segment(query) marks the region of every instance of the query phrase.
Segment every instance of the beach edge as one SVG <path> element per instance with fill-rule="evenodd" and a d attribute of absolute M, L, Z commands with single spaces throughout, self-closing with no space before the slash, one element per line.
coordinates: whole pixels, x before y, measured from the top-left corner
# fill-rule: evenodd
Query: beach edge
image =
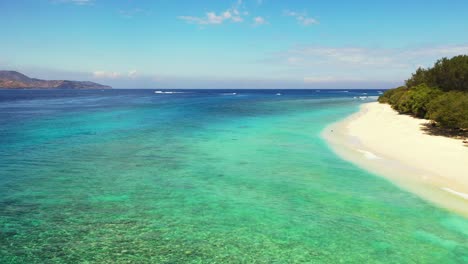
<path fill-rule="evenodd" d="M 428 120 L 400 115 L 388 105 L 373 102 L 362 104 L 359 110 L 343 119 L 329 125 L 321 133 L 322 138 L 327 142 L 330 149 L 343 159 L 354 164 L 363 169 L 388 180 L 403 189 L 417 195 L 427 201 L 440 207 L 444 208 L 468 218 L 468 177 L 462 177 L 463 164 L 468 164 L 468 148 L 464 147 L 461 140 L 425 134 L 419 127 Z M 409 140 L 399 141 L 402 135 L 411 139 L 416 138 L 413 143 Z M 408 153 L 408 149 L 412 153 L 421 155 L 412 158 Z M 454 167 L 449 171 L 444 171 L 444 167 Z M 399 129 L 401 125 L 409 126 L 409 128 Z M 450 155 L 444 156 L 448 150 Z M 458 155 L 457 160 L 452 158 Z M 420 148 L 422 143 L 425 148 Z"/>

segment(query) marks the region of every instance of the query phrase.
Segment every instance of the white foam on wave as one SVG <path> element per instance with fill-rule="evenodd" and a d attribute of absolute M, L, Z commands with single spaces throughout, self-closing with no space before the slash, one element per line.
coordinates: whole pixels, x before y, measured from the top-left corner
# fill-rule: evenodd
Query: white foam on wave
<path fill-rule="evenodd" d="M 441 189 L 450 193 L 461 197 L 467 200 L 468 200 L 468 194 L 460 192 L 458 192 L 449 188 L 445 187 L 443 188 L 441 188 Z"/>
<path fill-rule="evenodd" d="M 382 159 L 380 157 L 369 151 L 364 150 L 360 149 L 357 149 L 357 151 L 363 154 L 365 158 L 369 159 L 370 160 Z"/>
<path fill-rule="evenodd" d="M 236 95 L 238 94 L 234 92 L 232 93 L 222 93 L 222 95 Z"/>
<path fill-rule="evenodd" d="M 158 94 L 175 94 L 186 93 L 184 92 L 167 91 L 156 91 L 153 93 Z"/>
<path fill-rule="evenodd" d="M 280 93 L 275 94 L 278 96 L 279 96 L 283 95 Z"/>

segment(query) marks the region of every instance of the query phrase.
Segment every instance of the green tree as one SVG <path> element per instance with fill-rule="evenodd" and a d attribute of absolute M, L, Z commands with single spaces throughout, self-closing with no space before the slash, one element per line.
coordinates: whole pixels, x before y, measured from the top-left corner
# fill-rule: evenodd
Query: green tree
<path fill-rule="evenodd" d="M 390 104 L 393 108 L 399 112 L 413 115 L 417 117 L 428 118 L 436 121 L 441 127 L 448 128 L 457 128 L 468 129 L 468 55 L 460 55 L 450 59 L 444 58 L 437 61 L 432 68 L 424 69 L 419 67 L 410 79 L 406 80 L 406 86 L 399 87 L 395 89 L 388 90 L 379 98 L 379 102 Z"/>
<path fill-rule="evenodd" d="M 443 58 L 443 59 L 437 61 L 432 69 L 430 69 L 431 80 L 430 80 L 429 84 L 440 88 L 445 91 L 450 91 L 455 90 L 468 92 L 468 55 L 461 55 L 452 58 L 452 59 Z"/>
<path fill-rule="evenodd" d="M 457 128 L 468 129 L 468 93 L 455 91 L 451 91 L 438 96 L 428 104 L 428 117 L 433 120 L 439 123 L 442 127 L 451 128 Z"/>
<path fill-rule="evenodd" d="M 385 91 L 383 95 L 378 98 L 380 99 L 378 99 L 380 103 L 389 103 L 390 105 L 394 105 L 404 93 L 408 90 L 405 86 L 403 86 Z"/>
<path fill-rule="evenodd" d="M 407 93 L 408 95 L 407 103 L 408 107 L 408 112 L 411 113 L 417 117 L 423 118 L 426 117 L 428 104 L 437 97 L 442 94 L 442 91 L 436 88 L 432 88 L 424 84 L 423 84 L 410 88 Z"/>
<path fill-rule="evenodd" d="M 420 67 L 420 68 L 417 69 L 415 73 L 413 73 L 411 78 L 405 81 L 405 83 L 407 87 L 411 87 L 423 84 L 424 83 L 428 83 L 429 75 L 429 71 Z"/>
<path fill-rule="evenodd" d="M 432 68 L 427 69 L 419 68 L 415 72 L 410 79 L 406 80 L 406 86 L 410 88 L 425 83 L 430 86 L 439 88 L 444 91 L 450 91 L 454 90 L 461 91 L 468 91 L 468 55 L 460 55 L 450 59 L 444 58 L 437 61 Z"/>

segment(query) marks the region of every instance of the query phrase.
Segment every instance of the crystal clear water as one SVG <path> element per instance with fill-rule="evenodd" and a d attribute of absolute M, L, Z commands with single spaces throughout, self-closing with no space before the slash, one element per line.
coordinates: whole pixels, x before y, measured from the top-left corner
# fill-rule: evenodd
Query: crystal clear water
<path fill-rule="evenodd" d="M 360 169 L 336 156 L 319 136 L 325 126 L 357 110 L 364 92 L 376 96 L 378 91 L 222 91 L 187 91 L 175 94 L 155 93 L 151 90 L 59 91 L 4 91 L 0 92 L 0 263 L 311 263 L 468 263 L 468 220 L 436 207 L 378 177 Z"/>

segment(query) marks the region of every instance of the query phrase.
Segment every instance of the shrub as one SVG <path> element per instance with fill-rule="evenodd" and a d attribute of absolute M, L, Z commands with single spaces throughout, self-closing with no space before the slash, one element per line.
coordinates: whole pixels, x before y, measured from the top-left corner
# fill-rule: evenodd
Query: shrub
<path fill-rule="evenodd" d="M 435 88 L 431 88 L 424 84 L 409 89 L 405 87 L 401 87 L 396 89 L 389 90 L 383 95 L 379 98 L 379 102 L 384 103 L 389 103 L 393 108 L 401 113 L 413 114 L 419 117 L 425 117 L 427 110 L 427 105 L 429 101 L 441 93 L 441 91 Z"/>
<path fill-rule="evenodd" d="M 453 92 L 448 92 L 438 96 L 428 104 L 428 117 L 433 120 L 439 123 L 442 127 L 451 128 L 455 128 L 468 129 L 468 93 L 452 91 Z"/>
<path fill-rule="evenodd" d="M 410 113 L 418 117 L 422 118 L 426 117 L 427 111 L 427 107 L 430 102 L 437 97 L 443 93 L 439 89 L 430 87 L 425 84 L 423 84 L 410 88 L 407 93 L 407 101 L 405 105 L 406 107 L 406 113 Z"/>
<path fill-rule="evenodd" d="M 381 103 L 388 103 L 392 105 L 398 101 L 399 99 L 407 89 L 405 86 L 404 86 L 388 90 L 384 92 L 384 94 L 379 97 L 378 101 Z"/>

